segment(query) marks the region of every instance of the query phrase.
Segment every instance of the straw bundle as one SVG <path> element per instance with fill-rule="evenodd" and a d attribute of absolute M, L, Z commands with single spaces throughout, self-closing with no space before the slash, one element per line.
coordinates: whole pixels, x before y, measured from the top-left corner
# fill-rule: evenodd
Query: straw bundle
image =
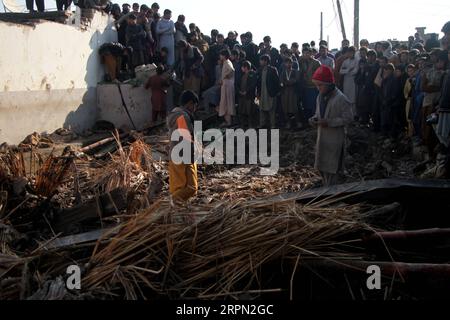
<path fill-rule="evenodd" d="M 357 206 L 334 207 L 321 204 L 301 205 L 292 200 L 275 202 L 264 200 L 249 202 L 236 202 L 210 207 L 198 207 L 193 210 L 173 212 L 166 202 L 161 202 L 122 225 L 118 233 L 107 246 L 94 252 L 90 263 L 91 267 L 83 281 L 88 290 L 111 292 L 122 288 L 126 299 L 145 298 L 149 290 L 153 293 L 167 295 L 172 298 L 209 298 L 233 296 L 232 292 L 268 289 L 264 287 L 264 279 L 260 278 L 260 269 L 272 262 L 281 261 L 285 258 L 301 258 L 302 263 L 309 257 L 316 257 L 340 258 L 349 256 L 348 249 L 349 243 L 338 239 L 356 231 L 361 231 L 367 227 L 362 222 L 361 207 Z M 197 221 L 189 226 L 182 222 L 185 217 L 191 217 Z"/>
<path fill-rule="evenodd" d="M 54 195 L 58 188 L 63 182 L 66 177 L 68 172 L 72 165 L 73 161 L 72 157 L 55 157 L 51 154 L 44 162 L 36 174 L 35 183 L 35 190 L 37 194 L 46 197 L 50 197 Z"/>
<path fill-rule="evenodd" d="M 1 183 L 7 179 L 8 175 L 6 169 L 2 166 L 0 164 L 0 183 Z"/>
<path fill-rule="evenodd" d="M 1 171 L 3 171 L 3 175 L 9 174 L 12 178 L 22 177 L 26 176 L 25 164 L 22 152 L 15 152 L 11 149 L 8 149 L 6 153 L 0 156 L 0 163 Z"/>
<path fill-rule="evenodd" d="M 123 147 L 120 140 L 116 136 L 116 142 L 118 145 L 118 151 L 111 155 L 111 159 L 105 163 L 101 170 L 93 174 L 92 181 L 95 183 L 89 187 L 105 192 L 110 192 L 115 189 L 120 188 L 124 188 L 132 191 L 136 191 L 150 175 L 152 171 L 152 159 L 150 147 L 140 140 L 138 140 L 133 143 L 127 148 Z"/>

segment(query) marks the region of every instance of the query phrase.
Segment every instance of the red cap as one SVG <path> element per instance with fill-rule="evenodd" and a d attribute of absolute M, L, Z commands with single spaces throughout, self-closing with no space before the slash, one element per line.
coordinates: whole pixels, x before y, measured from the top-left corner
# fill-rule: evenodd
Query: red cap
<path fill-rule="evenodd" d="M 335 83 L 334 75 L 333 74 L 332 70 L 328 66 L 322 65 L 315 71 L 315 72 L 312 79 L 316 81 L 319 81 L 324 83 L 328 83 L 330 84 Z"/>

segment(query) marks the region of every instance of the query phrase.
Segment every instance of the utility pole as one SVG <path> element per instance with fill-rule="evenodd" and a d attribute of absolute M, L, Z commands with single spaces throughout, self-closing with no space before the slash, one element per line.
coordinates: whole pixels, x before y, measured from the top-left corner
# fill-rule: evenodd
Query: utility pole
<path fill-rule="evenodd" d="M 358 0 L 354 0 L 354 43 L 355 47 L 359 48 L 359 29 L 360 5 L 360 1 Z"/>
<path fill-rule="evenodd" d="M 321 12 L 320 19 L 320 41 L 324 40 L 323 39 L 323 12 Z"/>
<path fill-rule="evenodd" d="M 339 15 L 341 27 L 342 34 L 343 36 L 343 40 L 347 40 L 347 36 L 346 35 L 344 23 L 342 12 L 340 0 L 337 0 L 337 7 Z"/>

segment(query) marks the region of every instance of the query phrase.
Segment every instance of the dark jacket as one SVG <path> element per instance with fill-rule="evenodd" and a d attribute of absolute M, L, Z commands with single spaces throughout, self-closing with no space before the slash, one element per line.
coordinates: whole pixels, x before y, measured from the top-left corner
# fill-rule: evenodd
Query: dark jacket
<path fill-rule="evenodd" d="M 280 80 L 279 75 L 277 69 L 271 66 L 268 66 L 266 84 L 269 94 L 272 97 L 276 97 L 280 92 L 281 87 L 280 86 Z M 258 73 L 258 81 L 257 90 L 258 96 L 260 96 L 262 91 L 262 69 L 260 69 Z"/>
<path fill-rule="evenodd" d="M 394 108 L 398 108 L 401 106 L 403 95 L 402 89 L 400 84 L 400 80 L 393 75 L 383 80 L 382 85 L 381 91 L 381 95 L 382 105 L 386 108 L 392 109 Z"/>
<path fill-rule="evenodd" d="M 246 59 L 252 63 L 253 67 L 257 67 L 259 62 L 258 59 L 258 53 L 259 49 L 257 45 L 255 43 L 251 42 L 249 43 L 248 43 L 243 46 L 243 50 L 245 51 L 246 55 Z"/>
<path fill-rule="evenodd" d="M 126 38 L 127 46 L 133 47 L 131 48 L 136 51 L 143 50 L 143 41 L 146 37 L 146 33 L 141 25 L 128 25 L 126 29 Z"/>
<path fill-rule="evenodd" d="M 126 39 L 127 21 L 123 21 L 123 22 L 117 25 L 116 25 L 118 37 L 118 42 L 124 46 L 127 46 Z"/>
<path fill-rule="evenodd" d="M 269 55 L 271 59 L 271 65 L 277 68 L 281 65 L 282 61 L 281 56 L 279 52 L 276 48 L 272 47 L 269 49 L 265 49 L 260 52 L 259 57 L 260 57 L 263 55 Z"/>
<path fill-rule="evenodd" d="M 256 71 L 251 70 L 248 75 L 248 77 L 245 92 L 246 90 L 246 94 L 245 96 L 247 99 L 254 100 L 256 95 L 256 90 L 258 83 L 258 75 Z M 241 88 L 241 84 L 242 76 L 241 78 L 238 87 L 239 92 Z"/>
<path fill-rule="evenodd" d="M 377 63 L 373 64 L 365 63 L 361 68 L 361 65 L 355 77 L 355 82 L 358 87 L 358 89 L 361 94 L 370 96 L 376 93 L 374 81 L 377 75 L 379 70 L 379 66 Z"/>
<path fill-rule="evenodd" d="M 191 73 L 192 71 L 196 77 L 201 77 L 204 75 L 204 71 L 202 65 L 204 58 L 202 54 L 198 48 L 192 45 L 191 48 L 185 49 L 187 50 L 183 52 L 184 66 L 184 73 L 186 77 L 190 77 Z M 192 47 L 193 54 L 192 57 L 189 57 L 189 49 L 190 51 Z"/>
<path fill-rule="evenodd" d="M 447 74 L 445 78 L 443 86 L 442 85 L 441 97 L 439 105 L 439 111 L 442 112 L 450 113 L 450 74 L 447 70 Z"/>
<path fill-rule="evenodd" d="M 189 36 L 189 32 L 187 28 L 184 23 L 180 23 L 178 20 L 175 24 L 175 26 L 176 30 L 182 32 L 185 37 L 188 37 Z"/>
<path fill-rule="evenodd" d="M 209 62 L 212 67 L 214 67 L 216 66 L 220 56 L 220 52 L 223 50 L 230 50 L 230 48 L 225 44 L 221 44 L 215 43 L 210 47 L 207 55 L 208 57 Z"/>
<path fill-rule="evenodd" d="M 226 38 L 224 42 L 230 49 L 231 50 L 233 50 L 235 45 L 239 45 L 239 42 L 238 41 L 234 39 L 234 40 L 227 38 Z"/>

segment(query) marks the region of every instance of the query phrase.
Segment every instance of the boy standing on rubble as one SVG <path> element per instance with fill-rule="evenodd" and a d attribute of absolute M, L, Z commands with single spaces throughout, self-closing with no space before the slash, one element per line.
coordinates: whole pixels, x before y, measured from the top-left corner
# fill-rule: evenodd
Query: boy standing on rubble
<path fill-rule="evenodd" d="M 343 164 L 345 152 L 345 148 L 346 132 L 345 127 L 350 124 L 353 118 L 352 106 L 349 100 L 340 90 L 336 88 L 333 72 L 329 67 L 322 65 L 314 74 L 312 79 L 319 91 L 319 95 L 317 99 L 316 115 L 310 119 L 310 124 L 318 127 L 318 133 L 316 151 L 315 168 L 320 171 L 323 181 L 324 186 L 329 186 L 337 184 L 339 176 L 343 169 Z"/>
<path fill-rule="evenodd" d="M 197 165 L 194 160 L 194 114 L 199 102 L 198 96 L 193 91 L 187 90 L 182 93 L 180 101 L 181 106 L 174 108 L 167 118 L 167 123 L 169 131 L 169 135 L 171 142 L 169 156 L 169 189 L 171 197 L 171 206 L 175 203 L 184 203 L 197 194 L 198 188 Z M 186 161 L 186 155 L 182 155 L 175 152 L 171 153 L 178 144 L 186 143 L 187 141 L 191 147 L 190 161 Z M 177 134 L 182 141 L 172 141 L 172 137 Z M 180 159 L 174 159 L 174 156 L 184 160 L 179 162 Z"/>

